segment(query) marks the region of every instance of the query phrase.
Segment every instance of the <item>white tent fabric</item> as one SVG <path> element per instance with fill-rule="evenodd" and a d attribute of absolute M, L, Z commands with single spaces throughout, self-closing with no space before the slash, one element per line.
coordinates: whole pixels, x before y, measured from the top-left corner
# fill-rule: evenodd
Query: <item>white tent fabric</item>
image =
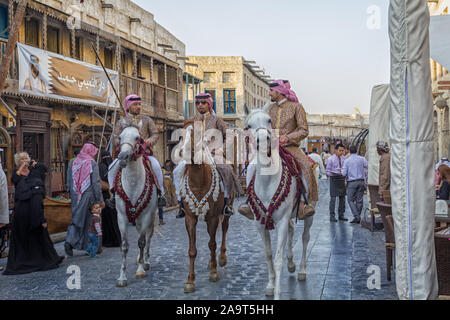
<path fill-rule="evenodd" d="M 391 85 L 390 89 L 391 103 L 391 124 L 390 128 L 391 146 L 391 183 L 392 205 L 396 244 L 396 280 L 397 292 L 400 299 L 437 299 L 438 290 L 434 242 L 434 221 L 435 203 L 433 149 L 434 145 L 433 134 L 433 116 L 430 67 L 429 26 L 430 18 L 426 0 L 391 0 L 389 10 L 389 33 L 391 45 Z"/>
<path fill-rule="evenodd" d="M 379 185 L 379 161 L 380 157 L 377 152 L 376 143 L 379 141 L 389 142 L 390 136 L 389 138 L 390 115 L 389 113 L 390 105 L 389 84 L 384 84 L 373 87 L 371 96 L 370 119 L 369 131 L 368 152 L 369 167 L 368 170 L 368 184 Z"/>
<path fill-rule="evenodd" d="M 430 50 L 431 58 L 436 61 L 449 71 L 450 69 L 450 39 L 449 35 L 450 27 L 450 15 L 443 15 L 439 16 L 432 16 L 430 23 Z"/>

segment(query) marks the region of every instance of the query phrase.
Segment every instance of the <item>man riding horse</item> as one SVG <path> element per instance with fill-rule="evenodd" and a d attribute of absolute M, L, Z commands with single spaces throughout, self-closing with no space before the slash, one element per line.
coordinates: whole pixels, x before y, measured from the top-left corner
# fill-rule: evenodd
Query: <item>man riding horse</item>
<path fill-rule="evenodd" d="M 213 100 L 210 94 L 204 93 L 205 94 L 200 94 L 195 97 L 195 101 L 197 113 L 194 117 L 190 118 L 187 122 L 201 122 L 204 132 L 210 129 L 217 129 L 222 133 L 223 141 L 224 143 L 226 140 L 226 132 L 228 126 L 223 119 L 217 116 L 213 110 Z M 229 198 L 233 195 L 239 195 L 244 193 L 236 176 L 230 166 L 226 164 L 225 159 L 223 159 L 222 164 L 216 164 L 216 167 L 223 181 L 225 189 L 225 215 L 233 215 L 232 203 Z M 185 217 L 185 213 L 183 207 L 183 202 L 178 195 L 180 202 L 180 209 L 176 217 L 181 218 Z M 212 151 L 215 158 L 224 154 L 223 149 L 217 149 Z M 174 171 L 174 176 L 176 175 L 175 171 L 181 170 L 182 166 L 179 165 Z"/>
<path fill-rule="evenodd" d="M 113 147 L 115 151 L 120 145 L 120 135 L 125 128 L 130 126 L 134 126 L 138 128 L 141 137 L 144 141 L 148 151 L 157 143 L 159 137 L 159 133 L 153 120 L 148 116 L 141 113 L 141 98 L 136 95 L 130 95 L 125 98 L 124 104 L 125 112 L 125 117 L 119 120 L 116 124 L 113 134 Z M 163 207 L 167 204 L 164 198 L 163 175 L 160 165 L 157 159 L 152 156 L 148 156 L 151 163 L 152 171 L 157 180 L 158 194 L 158 207 Z M 108 177 L 110 186 L 114 186 L 114 179 L 117 173 L 119 166 L 116 159 L 110 167 L 111 168 Z"/>
<path fill-rule="evenodd" d="M 299 147 L 302 140 L 306 138 L 309 133 L 306 113 L 302 105 L 298 101 L 296 94 L 290 89 L 290 85 L 288 81 L 279 80 L 270 84 L 270 95 L 272 103 L 267 110 L 270 117 L 273 129 L 279 129 L 279 139 L 280 145 L 284 147 L 299 161 L 302 171 L 302 173 L 307 185 L 309 196 L 308 202 L 310 203 L 318 201 L 318 189 L 314 174 L 312 163 Z M 308 216 L 313 214 L 314 210 L 313 206 L 305 206 L 305 200 L 301 199 L 299 208 L 299 212 L 303 212 L 304 215 Z M 250 219 L 254 218 L 252 210 L 246 203 L 239 207 L 239 212 Z M 247 180 L 251 179 L 254 174 L 254 168 L 249 166 L 247 174 Z"/>

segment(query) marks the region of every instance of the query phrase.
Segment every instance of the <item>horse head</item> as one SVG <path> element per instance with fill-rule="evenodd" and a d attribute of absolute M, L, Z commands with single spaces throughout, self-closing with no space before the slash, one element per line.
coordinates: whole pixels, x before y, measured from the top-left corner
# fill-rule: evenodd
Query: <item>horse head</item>
<path fill-rule="evenodd" d="M 125 128 L 120 135 L 120 152 L 118 157 L 119 161 L 119 165 L 123 168 L 126 167 L 130 160 L 133 160 L 133 156 L 136 150 L 136 146 L 140 141 L 140 136 L 138 128 L 132 125 Z"/>
<path fill-rule="evenodd" d="M 261 109 L 255 109 L 251 111 L 247 111 L 248 113 L 247 117 L 244 123 L 244 128 L 249 131 L 250 137 L 250 141 L 256 144 L 256 150 L 266 152 L 269 157 L 271 156 L 272 136 L 272 121 L 265 108 Z"/>
<path fill-rule="evenodd" d="M 207 135 L 202 138 L 204 139 L 198 139 L 199 136 L 196 137 L 194 133 L 195 123 L 194 121 L 187 121 L 184 127 L 185 131 L 185 136 L 183 137 L 183 141 L 181 149 L 183 153 L 184 152 L 189 153 L 190 158 L 190 162 L 192 165 L 196 165 L 203 164 L 206 160 L 206 164 L 212 164 L 213 160 L 207 144 Z"/>

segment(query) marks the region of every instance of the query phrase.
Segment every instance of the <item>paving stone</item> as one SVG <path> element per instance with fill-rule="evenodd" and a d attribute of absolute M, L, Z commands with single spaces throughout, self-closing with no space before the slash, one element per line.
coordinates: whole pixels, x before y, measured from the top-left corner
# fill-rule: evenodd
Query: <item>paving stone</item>
<path fill-rule="evenodd" d="M 198 223 L 197 228 L 197 243 L 198 255 L 195 263 L 196 279 L 196 291 L 191 294 L 184 294 L 184 286 L 189 272 L 188 238 L 183 219 L 175 219 L 176 211 L 165 212 L 166 225 L 160 227 L 161 235 L 155 235 L 151 243 L 150 257 L 151 269 L 143 279 L 135 279 L 136 266 L 135 261 L 138 254 L 137 236 L 133 226 L 129 225 L 130 250 L 127 259 L 128 288 L 119 288 L 115 286 L 121 267 L 121 253 L 119 248 L 105 248 L 100 259 L 92 260 L 85 256 L 83 252 L 77 252 L 58 268 L 50 271 L 14 276 L 0 275 L 0 283 L 3 299 L 60 299 L 85 300 L 89 299 L 110 300 L 172 299 L 177 300 L 224 300 L 270 300 L 274 298 L 265 296 L 265 290 L 268 280 L 268 274 L 263 243 L 252 222 L 239 214 L 235 209 L 236 214 L 231 218 L 227 241 L 227 267 L 218 268 L 220 279 L 218 283 L 209 283 L 209 271 L 207 267 L 210 257 L 208 245 L 209 239 L 205 223 Z M 298 221 L 295 227 L 293 250 L 297 271 L 293 274 L 289 273 L 285 264 L 282 269 L 282 299 L 288 300 L 297 299 L 313 300 L 344 299 L 369 300 L 376 299 L 397 299 L 395 288 L 395 271 L 391 282 L 386 280 L 384 232 L 372 232 L 347 222 L 330 223 L 328 209 L 329 194 L 327 181 L 320 181 L 320 201 L 316 209 L 316 214 L 310 234 L 310 241 L 307 251 L 307 278 L 304 282 L 297 280 L 303 247 L 302 241 L 303 221 Z M 367 286 L 368 273 L 367 268 L 372 265 L 380 266 L 381 276 L 381 290 L 369 290 Z M 66 273 L 70 264 L 79 266 L 81 273 L 81 289 L 68 290 L 66 283 L 70 275 Z M 63 242 L 54 246 L 60 255 L 64 254 Z M 276 249 L 276 232 L 272 232 L 272 249 Z M 222 236 L 220 230 L 217 235 L 218 255 Z M 6 259 L 0 259 L 0 266 L 6 266 Z M 346 215 L 349 219 L 351 215 L 347 204 Z M 240 198 L 235 204 L 236 208 L 244 198 Z"/>

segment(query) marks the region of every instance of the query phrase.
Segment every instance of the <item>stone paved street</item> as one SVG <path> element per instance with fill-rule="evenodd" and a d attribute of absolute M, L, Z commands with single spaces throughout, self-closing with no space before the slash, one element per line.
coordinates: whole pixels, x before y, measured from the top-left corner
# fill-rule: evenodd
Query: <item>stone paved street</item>
<path fill-rule="evenodd" d="M 130 225 L 131 244 L 128 259 L 128 287 L 122 288 L 114 287 L 121 265 L 121 255 L 118 248 L 105 248 L 100 259 L 91 260 L 81 252 L 77 252 L 56 270 L 17 276 L 8 276 L 0 275 L 0 286 L 3 299 L 171 299 L 202 300 L 206 299 L 235 300 L 243 299 L 256 300 L 272 299 L 264 295 L 265 287 L 267 283 L 267 271 L 262 242 L 251 221 L 237 213 L 231 220 L 228 236 L 228 266 L 219 269 L 220 279 L 219 283 L 210 283 L 208 279 L 209 273 L 207 269 L 209 254 L 206 224 L 198 224 L 197 240 L 198 254 L 196 261 L 196 291 L 191 294 L 184 294 L 183 289 L 188 273 L 188 239 L 183 220 L 174 219 L 176 212 L 172 211 L 165 215 L 166 224 L 160 228 L 163 236 L 154 235 L 151 248 L 151 270 L 144 279 L 135 279 L 136 266 L 134 262 L 138 251 L 136 234 Z M 291 275 L 284 265 L 282 273 L 282 299 L 329 300 L 340 300 L 397 299 L 395 288 L 395 273 L 391 282 L 386 281 L 384 238 L 384 232 L 374 232 L 346 223 L 330 223 L 328 211 L 329 194 L 327 181 L 320 181 L 320 199 L 315 220 L 311 230 L 311 238 L 308 254 L 307 280 L 301 283 L 297 279 L 297 272 Z M 66 272 L 69 265 L 78 265 L 81 270 L 81 289 L 69 290 L 65 284 L 69 276 Z M 371 264 L 381 267 L 381 289 L 368 290 L 367 285 L 368 274 L 367 269 Z M 298 267 L 301 256 L 302 245 L 301 238 L 303 223 L 297 222 L 294 239 L 294 258 Z M 55 245 L 60 254 L 64 253 L 63 242 Z M 6 259 L 0 259 L 0 266 L 6 266 Z M 351 218 L 350 210 L 347 205 L 346 217 Z"/>

